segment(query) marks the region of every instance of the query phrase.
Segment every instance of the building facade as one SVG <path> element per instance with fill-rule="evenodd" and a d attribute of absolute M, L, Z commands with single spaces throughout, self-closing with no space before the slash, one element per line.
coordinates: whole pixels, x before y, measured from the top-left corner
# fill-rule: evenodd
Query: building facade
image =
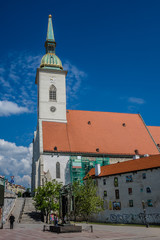
<path fill-rule="evenodd" d="M 159 190 L 160 178 L 159 180 L 160 172 L 160 154 L 155 156 L 147 157 L 126 162 L 114 164 L 109 166 L 102 166 L 98 174 L 95 173 L 95 169 L 92 169 L 88 174 L 95 179 L 98 189 L 97 193 L 104 201 L 104 211 L 91 217 L 92 221 L 100 222 L 123 223 L 132 223 L 145 224 L 145 216 L 147 223 L 160 224 L 160 194 Z"/>
<path fill-rule="evenodd" d="M 136 154 L 141 157 L 147 154 L 151 155 L 155 154 L 159 154 L 159 149 L 151 133 L 147 127 L 140 114 L 115 113 L 103 112 L 97 112 L 74 110 L 66 110 L 66 79 L 67 71 L 63 70 L 62 62 L 55 53 L 56 45 L 52 22 L 52 16 L 49 15 L 48 23 L 47 38 L 45 43 L 46 53 L 42 58 L 40 66 L 37 70 L 36 81 L 38 94 L 37 105 L 37 128 L 34 133 L 33 146 L 32 175 L 32 193 L 37 186 L 42 186 L 47 181 L 54 179 L 65 184 L 67 184 L 78 178 L 82 180 L 87 170 L 94 166 L 97 161 L 101 161 L 101 165 L 125 161 L 131 159 Z"/>

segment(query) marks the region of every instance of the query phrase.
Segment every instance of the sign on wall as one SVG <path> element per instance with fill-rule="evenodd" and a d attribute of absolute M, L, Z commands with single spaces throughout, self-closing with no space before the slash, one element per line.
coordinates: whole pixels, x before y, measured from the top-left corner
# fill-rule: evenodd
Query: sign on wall
<path fill-rule="evenodd" d="M 113 202 L 113 210 L 121 210 L 121 203 L 119 202 Z"/>

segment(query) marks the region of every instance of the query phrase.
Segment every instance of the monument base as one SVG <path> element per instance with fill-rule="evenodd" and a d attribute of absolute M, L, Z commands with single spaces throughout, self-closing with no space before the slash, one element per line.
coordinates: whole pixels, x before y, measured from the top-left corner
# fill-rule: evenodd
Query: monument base
<path fill-rule="evenodd" d="M 82 226 L 77 226 L 69 224 L 68 225 L 66 224 L 60 224 L 62 225 L 54 226 L 50 226 L 50 230 L 51 232 L 62 233 L 77 232 L 82 232 Z"/>

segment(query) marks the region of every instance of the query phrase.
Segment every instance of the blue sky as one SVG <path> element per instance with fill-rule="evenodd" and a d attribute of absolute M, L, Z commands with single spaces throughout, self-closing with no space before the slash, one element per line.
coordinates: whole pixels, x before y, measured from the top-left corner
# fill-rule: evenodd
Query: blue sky
<path fill-rule="evenodd" d="M 73 109 L 115 112 L 140 113 L 145 121 L 147 125 L 151 125 L 160 126 L 160 120 L 159 106 L 160 72 L 160 1 L 134 0 L 135 1 L 113 0 L 107 1 L 82 0 L 73 1 L 69 0 L 53 1 L 46 0 L 45 2 L 40 0 L 28 1 L 8 1 L 1 3 L 0 16 L 0 28 L 1 32 L 0 45 L 0 125 L 0 174 L 8 176 L 15 175 L 17 182 L 24 184 L 30 181 L 30 170 L 33 133 L 36 128 L 37 114 L 36 116 L 37 98 L 37 91 L 35 83 L 36 68 L 39 67 L 41 58 L 45 53 L 44 43 L 46 38 L 48 15 L 52 13 L 55 38 L 57 44 L 56 53 L 62 61 L 64 69 L 68 70 L 67 85 L 67 109 Z"/>

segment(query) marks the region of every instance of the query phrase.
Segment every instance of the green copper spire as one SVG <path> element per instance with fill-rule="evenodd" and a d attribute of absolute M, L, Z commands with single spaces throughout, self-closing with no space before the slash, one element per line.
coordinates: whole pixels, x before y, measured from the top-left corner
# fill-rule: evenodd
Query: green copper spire
<path fill-rule="evenodd" d="M 56 44 L 54 36 L 54 34 L 52 22 L 52 17 L 53 16 L 49 15 L 48 22 L 47 36 L 45 44 L 46 52 L 46 54 L 42 57 L 41 62 L 40 68 L 47 68 L 60 70 L 63 69 L 61 61 L 55 54 L 55 50 Z"/>
<path fill-rule="evenodd" d="M 48 22 L 47 36 L 45 44 L 46 52 L 47 53 L 55 53 L 56 42 L 55 42 L 53 29 L 52 20 L 52 15 L 49 15 Z"/>
<path fill-rule="evenodd" d="M 47 36 L 46 40 L 48 41 L 52 41 L 55 42 L 53 29 L 52 20 L 52 15 L 49 15 L 48 24 Z"/>

